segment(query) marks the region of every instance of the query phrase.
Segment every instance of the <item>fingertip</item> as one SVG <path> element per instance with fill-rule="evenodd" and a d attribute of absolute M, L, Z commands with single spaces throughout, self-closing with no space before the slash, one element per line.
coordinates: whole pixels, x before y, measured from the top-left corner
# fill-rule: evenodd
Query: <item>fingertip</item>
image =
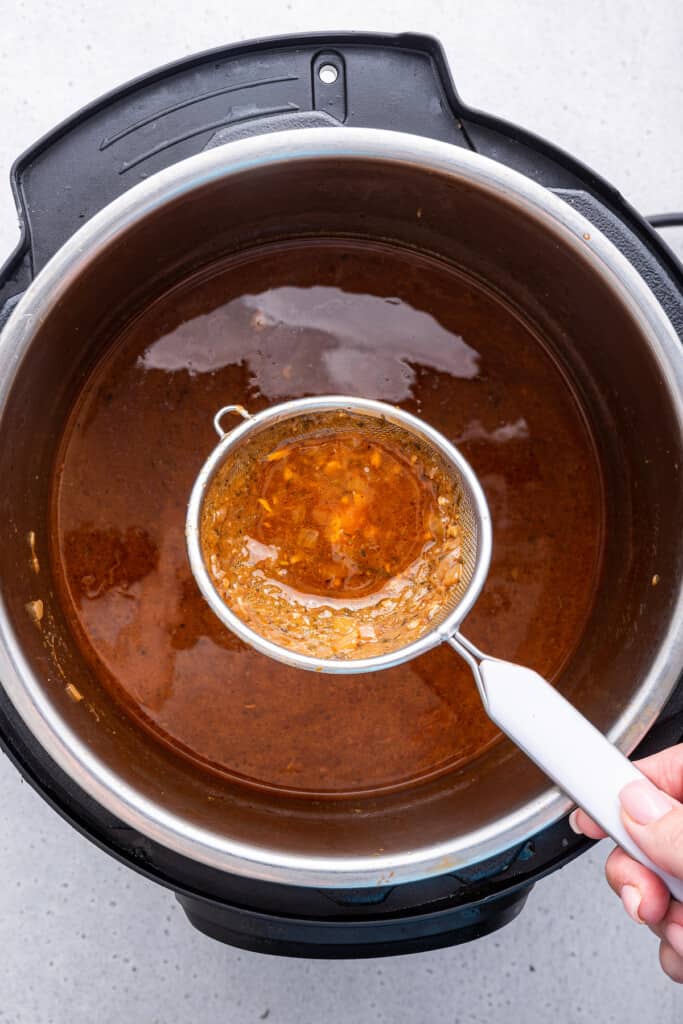
<path fill-rule="evenodd" d="M 667 922 L 677 924 L 683 927 L 683 903 L 675 900 L 671 900 L 667 915 Z"/>
<path fill-rule="evenodd" d="M 642 901 L 642 897 L 640 891 L 637 887 L 630 884 L 626 884 L 621 888 L 620 897 L 627 913 L 635 923 L 642 924 L 646 923 L 640 912 Z"/>
<path fill-rule="evenodd" d="M 586 836 L 592 839 L 600 839 L 606 837 L 606 833 L 581 809 L 577 807 L 570 815 L 568 821 L 571 829 L 577 834 Z"/>
<path fill-rule="evenodd" d="M 626 855 L 620 848 L 616 848 L 606 862 L 605 871 L 609 885 L 621 899 L 627 912 L 633 919 L 651 926 L 657 926 L 667 914 L 670 903 L 670 895 L 664 883 L 650 871 Z"/>
<path fill-rule="evenodd" d="M 683 983 L 683 957 L 679 956 L 673 948 L 665 940 L 660 943 L 659 955 L 660 963 L 663 970 L 674 982 Z"/>
<path fill-rule="evenodd" d="M 649 780 L 644 778 L 632 781 L 622 788 L 619 794 L 622 810 L 622 816 L 639 825 L 649 825 L 668 814 L 675 806 L 675 801 L 665 793 L 660 790 Z"/>
<path fill-rule="evenodd" d="M 664 926 L 663 935 L 664 940 L 669 944 L 679 957 L 683 958 L 683 925 L 670 921 Z"/>
<path fill-rule="evenodd" d="M 639 915 L 643 922 L 649 925 L 656 925 L 665 917 L 668 911 L 671 899 L 669 891 L 661 880 L 648 872 L 648 877 L 642 879 L 638 886 L 641 898 L 639 909 Z"/>
<path fill-rule="evenodd" d="M 577 834 L 583 834 L 583 830 L 580 823 L 580 816 L 582 812 L 577 808 L 571 812 L 568 818 L 568 823 L 572 831 Z"/>
<path fill-rule="evenodd" d="M 625 909 L 629 916 L 637 923 L 655 927 L 660 924 L 667 915 L 670 899 L 668 892 L 665 887 L 660 888 L 657 884 L 642 880 L 639 884 L 627 883 L 622 886 L 619 894 Z"/>

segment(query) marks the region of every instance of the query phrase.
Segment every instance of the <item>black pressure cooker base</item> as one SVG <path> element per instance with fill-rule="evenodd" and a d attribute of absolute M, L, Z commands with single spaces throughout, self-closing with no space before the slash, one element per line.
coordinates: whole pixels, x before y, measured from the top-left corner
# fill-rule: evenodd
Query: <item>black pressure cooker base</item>
<path fill-rule="evenodd" d="M 348 125 L 391 129 L 439 139 L 500 161 L 557 193 L 611 239 L 645 279 L 683 340 L 683 269 L 649 224 L 605 181 L 564 152 L 520 128 L 464 106 L 457 96 L 440 43 L 426 36 L 334 33 L 270 39 L 217 49 L 156 70 L 96 101 L 53 130 L 16 161 L 11 180 L 22 228 L 19 245 L 0 272 L 0 328 L 29 283 L 61 245 L 90 217 L 137 182 L 185 157 L 244 136 L 294 127 Z M 565 864 L 591 845 L 560 820 L 526 841 L 466 869 L 412 883 L 361 890 L 315 890 L 235 877 L 183 858 L 118 821 L 77 787 L 38 746 L 0 687 L 0 744 L 25 778 L 66 820 L 92 841 L 125 864 L 175 892 L 192 925 L 211 937 L 246 949 L 291 956 L 351 958 L 414 952 L 473 940 L 504 926 L 520 912 L 534 882 Z M 683 738 L 683 687 L 681 683 L 636 753 L 651 753 Z M 334 68 L 337 78 L 326 83 L 319 73 L 325 64 Z"/>
<path fill-rule="evenodd" d="M 571 831 L 565 818 L 512 848 L 467 868 L 421 881 L 371 889 L 342 890 L 310 889 L 241 878 L 217 871 L 183 857 L 140 834 L 110 814 L 72 782 L 35 741 L 0 688 L 0 744 L 27 782 L 67 821 L 93 843 L 140 874 L 174 891 L 191 924 L 207 936 L 243 949 L 277 955 L 316 958 L 363 958 L 419 952 L 467 942 L 498 930 L 519 915 L 534 883 L 584 852 L 592 843 Z M 668 720 L 672 733 L 650 734 L 642 751 L 648 754 L 679 739 L 681 727 Z"/>
<path fill-rule="evenodd" d="M 275 917 L 236 907 L 219 906 L 214 901 L 178 896 L 179 901 L 192 925 L 208 937 L 251 951 L 294 957 L 325 959 L 354 959 L 405 954 L 447 947 L 483 937 L 513 920 L 523 909 L 530 890 L 528 886 L 476 904 L 445 910 L 410 911 L 399 918 L 387 919 L 376 918 L 327 920 Z"/>

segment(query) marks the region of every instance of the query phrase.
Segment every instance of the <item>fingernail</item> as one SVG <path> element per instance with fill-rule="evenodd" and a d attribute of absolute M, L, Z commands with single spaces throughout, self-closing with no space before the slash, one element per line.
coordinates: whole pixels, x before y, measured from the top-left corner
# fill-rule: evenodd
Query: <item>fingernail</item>
<path fill-rule="evenodd" d="M 670 799 L 647 780 L 639 780 L 628 784 L 620 791 L 620 800 L 623 808 L 630 817 L 640 824 L 647 825 L 666 815 L 674 805 Z"/>
<path fill-rule="evenodd" d="M 683 925 L 675 923 L 670 923 L 665 928 L 664 932 L 666 940 L 669 944 L 679 956 L 683 957 Z"/>
<path fill-rule="evenodd" d="M 573 832 L 581 836 L 583 833 L 581 829 L 577 824 L 578 818 L 578 809 L 575 809 L 569 816 L 568 823 Z"/>
<path fill-rule="evenodd" d="M 627 884 L 622 887 L 620 895 L 626 911 L 633 920 L 640 925 L 644 923 L 639 914 L 639 910 L 641 902 L 641 895 L 638 888 L 629 884 Z"/>

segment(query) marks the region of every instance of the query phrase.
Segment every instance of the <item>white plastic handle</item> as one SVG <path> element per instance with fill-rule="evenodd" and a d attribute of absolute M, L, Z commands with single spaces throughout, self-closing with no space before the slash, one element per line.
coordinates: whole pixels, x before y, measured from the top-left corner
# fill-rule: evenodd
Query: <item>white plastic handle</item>
<path fill-rule="evenodd" d="M 481 681 L 482 695 L 488 715 L 541 769 L 606 831 L 623 850 L 662 879 L 674 897 L 683 903 L 683 881 L 667 874 L 650 860 L 633 841 L 622 823 L 618 794 L 624 786 L 635 780 L 642 780 L 646 777 L 555 689 L 535 671 L 503 661 L 484 659 L 478 665 Z"/>

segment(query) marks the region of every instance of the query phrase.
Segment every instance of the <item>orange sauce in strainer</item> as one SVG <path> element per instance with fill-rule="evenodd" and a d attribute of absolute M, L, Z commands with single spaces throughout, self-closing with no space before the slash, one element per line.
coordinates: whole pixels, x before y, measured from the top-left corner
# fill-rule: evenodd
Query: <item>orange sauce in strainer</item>
<path fill-rule="evenodd" d="M 448 610 L 462 571 L 462 536 L 457 485 L 438 452 L 401 427 L 370 416 L 338 410 L 306 414 L 269 425 L 258 436 L 231 449 L 209 485 L 201 511 L 200 536 L 205 565 L 220 597 L 236 615 L 268 641 L 312 657 L 348 659 L 385 655 L 411 643 L 433 629 Z"/>
<path fill-rule="evenodd" d="M 266 565 L 265 575 L 276 576 L 303 593 L 342 598 L 356 598 L 374 593 L 391 577 L 407 567 L 435 537 L 440 521 L 434 483 L 419 466 L 399 450 L 398 445 L 365 438 L 360 429 L 328 432 L 312 426 L 303 437 L 287 438 L 262 458 L 248 479 L 213 487 L 208 499 L 222 504 L 224 529 L 239 529 L 243 519 L 250 518 L 253 536 L 260 544 L 278 548 L 277 568 Z M 229 499 L 241 484 L 243 501 L 238 509 Z"/>

